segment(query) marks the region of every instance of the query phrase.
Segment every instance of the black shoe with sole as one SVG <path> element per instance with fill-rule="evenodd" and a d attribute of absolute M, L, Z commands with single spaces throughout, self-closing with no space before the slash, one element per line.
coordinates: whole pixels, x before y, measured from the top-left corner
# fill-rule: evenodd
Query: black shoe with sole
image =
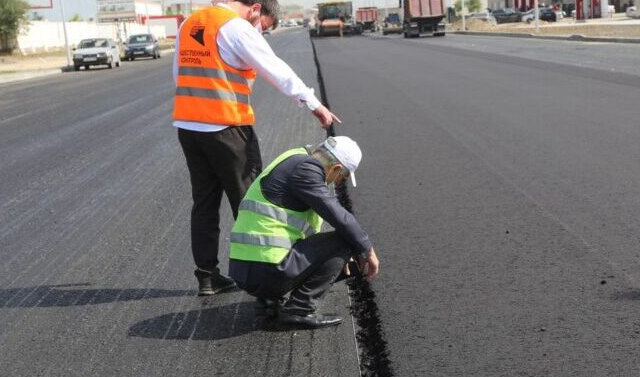
<path fill-rule="evenodd" d="M 199 289 L 198 296 L 208 296 L 230 289 L 234 288 L 236 285 L 234 281 L 230 278 L 226 277 L 222 275 L 217 272 L 212 272 L 205 270 L 200 269 L 196 269 L 194 272 L 199 284 Z"/>
<path fill-rule="evenodd" d="M 274 318 L 278 316 L 279 311 L 285 303 L 285 298 L 273 299 L 257 298 L 258 308 L 257 314 L 265 316 L 269 318 Z"/>
<path fill-rule="evenodd" d="M 291 325 L 306 328 L 319 328 L 337 325 L 343 322 L 343 317 L 336 315 L 325 315 L 312 313 L 310 314 L 296 314 L 280 311 L 277 320 L 279 324 L 286 325 Z"/>

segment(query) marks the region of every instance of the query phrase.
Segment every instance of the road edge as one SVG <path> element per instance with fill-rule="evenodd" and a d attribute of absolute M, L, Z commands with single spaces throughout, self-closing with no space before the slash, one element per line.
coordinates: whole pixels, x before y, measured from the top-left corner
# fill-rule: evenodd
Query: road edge
<path fill-rule="evenodd" d="M 473 31 L 449 31 L 449 33 L 453 34 L 477 36 L 504 37 L 531 39 L 564 40 L 568 41 L 587 42 L 622 43 L 636 44 L 640 44 L 640 38 L 627 38 L 605 37 L 589 37 L 582 35 L 576 34 L 568 36 L 558 35 L 538 35 L 526 33 L 489 32 Z"/>

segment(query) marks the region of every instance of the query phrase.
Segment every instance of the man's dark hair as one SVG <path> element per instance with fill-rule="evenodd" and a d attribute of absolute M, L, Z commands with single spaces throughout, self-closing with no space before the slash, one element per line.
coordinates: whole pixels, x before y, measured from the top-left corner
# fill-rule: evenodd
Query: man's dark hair
<path fill-rule="evenodd" d="M 272 29 L 274 29 L 277 27 L 279 19 L 280 8 L 278 0 L 235 0 L 245 5 L 250 6 L 257 3 L 261 5 L 261 15 L 265 16 L 269 16 L 273 18 L 274 22 Z"/>

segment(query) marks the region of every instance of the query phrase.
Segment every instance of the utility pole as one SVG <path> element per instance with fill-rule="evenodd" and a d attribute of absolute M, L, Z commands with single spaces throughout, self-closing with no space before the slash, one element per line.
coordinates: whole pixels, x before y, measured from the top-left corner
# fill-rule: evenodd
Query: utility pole
<path fill-rule="evenodd" d="M 72 66 L 72 62 L 70 45 L 69 44 L 67 31 L 66 24 L 66 16 L 64 11 L 64 7 L 63 0 L 59 0 L 61 11 L 63 25 L 63 29 L 65 41 L 67 60 L 67 66 L 70 67 Z"/>
<path fill-rule="evenodd" d="M 463 0 L 461 0 L 461 4 L 462 22 L 462 31 L 466 31 L 466 27 L 465 10 L 465 1 Z"/>
<path fill-rule="evenodd" d="M 148 4 L 148 0 L 145 0 L 145 7 L 146 17 L 147 33 L 150 34 L 151 34 L 149 15 Z"/>
<path fill-rule="evenodd" d="M 534 2 L 535 12 L 534 11 L 535 17 L 535 25 L 536 33 L 539 33 L 539 0 L 535 0 Z"/>

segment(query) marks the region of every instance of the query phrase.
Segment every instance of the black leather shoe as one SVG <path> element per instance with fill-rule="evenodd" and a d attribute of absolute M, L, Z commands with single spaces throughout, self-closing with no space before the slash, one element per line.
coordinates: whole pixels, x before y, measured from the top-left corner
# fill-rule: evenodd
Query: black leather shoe
<path fill-rule="evenodd" d="M 273 299 L 257 298 L 258 308 L 257 315 L 263 315 L 270 318 L 274 318 L 278 316 L 279 311 L 285 303 L 285 299 L 281 297 L 281 298 L 277 299 Z"/>
<path fill-rule="evenodd" d="M 329 315 L 315 314 L 315 313 L 304 315 L 287 313 L 287 312 L 280 311 L 277 319 L 279 324 L 286 325 L 292 325 L 307 328 L 319 328 L 337 325 L 343 322 L 343 317 L 336 315 Z"/>
<path fill-rule="evenodd" d="M 194 272 L 199 284 L 199 289 L 198 296 L 208 296 L 236 287 L 235 283 L 233 280 L 218 273 L 200 269 L 196 269 Z"/>

